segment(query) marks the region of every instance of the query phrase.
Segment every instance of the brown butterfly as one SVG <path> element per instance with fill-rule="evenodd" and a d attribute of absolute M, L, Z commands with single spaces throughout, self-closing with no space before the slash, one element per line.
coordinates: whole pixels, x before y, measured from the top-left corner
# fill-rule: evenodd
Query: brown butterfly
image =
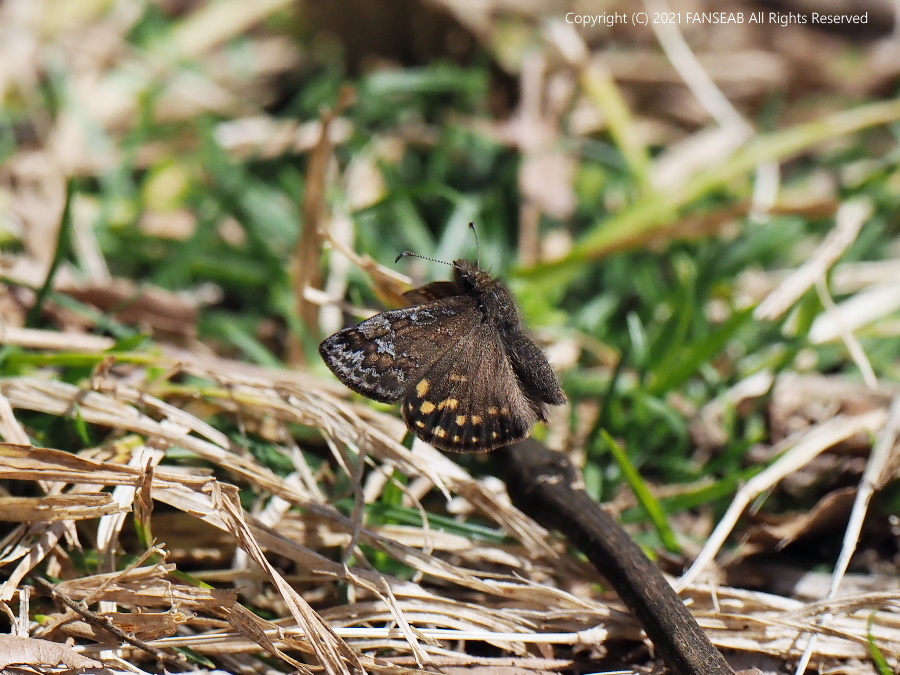
<path fill-rule="evenodd" d="M 401 402 L 403 417 L 411 433 L 440 449 L 457 452 L 489 451 L 527 437 L 536 421 L 547 421 L 547 405 L 561 405 L 568 401 L 558 379 L 541 350 L 524 331 L 510 289 L 470 261 L 455 260 L 452 281 L 434 282 L 404 293 L 414 306 L 380 313 L 354 327 L 337 332 L 320 344 L 319 351 L 326 364 L 346 386 L 372 399 L 389 403 Z"/>

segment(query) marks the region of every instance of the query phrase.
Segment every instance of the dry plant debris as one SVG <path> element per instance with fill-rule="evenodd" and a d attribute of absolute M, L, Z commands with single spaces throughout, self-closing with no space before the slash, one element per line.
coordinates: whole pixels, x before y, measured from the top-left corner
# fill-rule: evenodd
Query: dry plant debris
<path fill-rule="evenodd" d="M 356 660 L 371 672 L 391 671 L 388 663 L 362 656 L 377 648 L 414 656 L 425 665 L 434 657 L 452 664 L 447 638 L 487 641 L 515 654 L 521 668 L 538 655 L 529 648 L 540 644 L 591 645 L 616 637 L 639 637 L 633 620 L 620 612 L 617 600 L 570 593 L 596 574 L 565 554 L 566 546 L 439 453 L 423 445 L 412 452 L 403 446 L 395 418 L 336 398 L 326 388 L 302 390 L 282 380 L 278 370 L 248 378 L 233 375 L 228 361 L 218 360 L 216 369 L 183 361 L 179 366 L 207 383 L 195 387 L 192 398 L 250 427 L 267 423 L 275 431 L 297 423 L 321 429 L 341 461 L 395 469 L 465 498 L 481 517 L 508 531 L 517 542 L 492 547 L 430 529 L 365 526 L 342 514 L 321 490 L 305 483 L 313 470 L 303 466 L 287 481 L 269 471 L 192 413 L 162 401 L 174 393 L 184 399 L 185 387 L 160 378 L 137 384 L 131 371 L 127 385 L 112 368 L 85 388 L 32 376 L 0 380 L 0 399 L 14 410 L 79 416 L 87 422 L 118 431 L 118 440 L 87 455 L 11 443 L 0 444 L 0 479 L 38 482 L 48 488 L 48 497 L 33 500 L 45 514 L 37 521 L 32 508 L 5 541 L 3 563 L 12 569 L 0 589 L 0 598 L 10 603 L 39 565 L 66 577 L 75 570 L 60 546 L 68 537 L 82 542 L 85 534 L 72 528 L 74 517 L 63 510 L 105 494 L 115 508 L 96 513 L 107 551 L 121 550 L 126 511 L 138 511 L 141 490 L 146 490 L 153 503 L 178 510 L 184 518 L 222 530 L 250 559 L 229 570 L 192 570 L 193 580 L 182 580 L 165 560 L 165 542 L 158 542 L 153 565 L 69 579 L 56 588 L 76 602 L 110 604 L 133 614 L 131 624 L 116 612 L 108 616 L 158 650 L 178 646 L 211 655 L 258 649 L 308 652 L 329 663 L 329 670 L 352 672 Z M 800 633 L 818 634 L 817 655 L 833 659 L 865 659 L 871 635 L 887 654 L 900 642 L 900 620 L 892 619 L 897 591 L 834 599 L 819 606 L 772 595 L 690 583 L 684 588 L 693 613 L 718 647 L 784 655 Z M 417 571 L 413 579 L 392 578 L 365 565 L 348 565 L 322 553 L 347 546 L 355 540 Z M 241 508 L 230 482 L 271 495 L 268 506 L 282 514 L 268 526 L 262 510 L 255 516 Z M 49 614 L 38 636 L 94 635 L 76 615 Z M 876 432 L 886 415 L 876 408 L 815 446 L 820 450 L 864 427 Z M 201 458 L 223 472 L 219 479 L 200 469 L 161 463 L 174 448 Z M 248 628 L 249 615 L 236 601 L 295 618 Z M 271 566 L 262 551 L 291 563 L 288 577 Z M 205 579 L 241 590 L 216 590 L 197 585 Z M 817 622 L 825 610 L 836 618 L 825 628 Z M 0 430 L 6 438 L 21 433 L 6 422 Z M 177 636 L 157 637 L 156 631 L 190 629 Z M 353 590 L 347 599 L 334 605 L 344 584 Z M 873 607 L 882 609 L 873 625 L 868 624 Z M 302 600 L 303 594 L 315 599 L 318 611 Z M 470 663 L 470 656 L 459 653 L 456 663 Z M 101 642 L 82 653 L 96 655 Z"/>

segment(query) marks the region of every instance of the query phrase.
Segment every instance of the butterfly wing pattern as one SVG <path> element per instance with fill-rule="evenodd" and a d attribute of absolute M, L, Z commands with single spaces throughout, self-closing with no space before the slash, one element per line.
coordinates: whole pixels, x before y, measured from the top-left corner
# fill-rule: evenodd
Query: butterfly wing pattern
<path fill-rule="evenodd" d="M 531 397 L 518 381 L 502 342 L 492 330 L 478 327 L 465 336 L 453 349 L 442 356 L 416 382 L 403 401 L 402 414 L 411 432 L 440 449 L 462 452 L 490 450 L 526 437 L 537 420 L 546 420 L 546 412 L 541 402 Z"/>
<path fill-rule="evenodd" d="M 454 262 L 454 281 L 435 282 L 406 293 L 408 299 L 421 304 L 376 315 L 355 327 L 344 329 L 325 340 L 320 347 L 321 356 L 339 379 L 356 392 L 385 403 L 401 402 L 403 417 L 411 433 L 441 449 L 458 452 L 488 451 L 526 437 L 537 420 L 547 421 L 547 406 L 566 403 L 566 397 L 544 354 L 522 329 L 513 299 L 507 288 L 471 263 L 462 260 Z"/>
<path fill-rule="evenodd" d="M 319 350 L 324 361 L 341 381 L 351 389 L 369 398 L 386 403 L 397 403 L 404 397 L 413 382 L 443 353 L 455 343 L 455 335 L 472 330 L 466 323 L 470 317 L 463 311 L 466 305 L 465 298 L 457 296 L 443 301 L 383 312 L 355 326 L 337 332 L 321 343 Z"/>

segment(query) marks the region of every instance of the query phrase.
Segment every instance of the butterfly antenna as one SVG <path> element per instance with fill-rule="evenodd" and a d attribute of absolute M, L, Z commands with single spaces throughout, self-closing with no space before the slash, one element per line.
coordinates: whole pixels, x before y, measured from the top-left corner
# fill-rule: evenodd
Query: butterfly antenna
<path fill-rule="evenodd" d="M 415 253 L 411 251 L 405 251 L 399 254 L 395 260 L 395 263 L 399 262 L 399 260 L 405 257 L 414 257 L 429 261 L 447 265 L 459 268 L 455 263 L 436 259 L 428 257 Z"/>
<path fill-rule="evenodd" d="M 480 268 L 480 244 L 477 231 L 473 222 L 469 222 L 469 227 L 472 231 L 475 237 L 476 245 L 476 266 Z"/>

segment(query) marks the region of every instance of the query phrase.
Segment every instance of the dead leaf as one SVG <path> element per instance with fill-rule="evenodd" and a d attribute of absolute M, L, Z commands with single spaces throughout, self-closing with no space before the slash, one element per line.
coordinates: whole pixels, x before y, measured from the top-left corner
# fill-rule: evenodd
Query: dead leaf
<path fill-rule="evenodd" d="M 112 624 L 138 639 L 148 641 L 170 636 L 176 633 L 179 624 L 187 622 L 188 616 L 179 613 L 167 612 L 158 612 L 154 613 L 144 612 L 125 613 L 119 612 L 110 612 L 102 614 L 103 618 L 110 620 Z M 117 638 L 107 631 L 96 627 L 84 621 L 73 621 L 61 627 L 67 635 L 95 640 L 104 643 L 117 642 Z"/>
<path fill-rule="evenodd" d="M 54 666 L 61 664 L 70 668 L 102 668 L 104 664 L 79 654 L 69 647 L 65 645 L 39 639 L 9 635 L 0 635 L 0 667 L 6 667 L 11 665 Z"/>
<path fill-rule="evenodd" d="M 780 517 L 778 523 L 761 525 L 751 529 L 748 534 L 748 542 L 751 547 L 778 550 L 800 539 L 832 531 L 842 526 L 846 521 L 856 493 L 856 487 L 847 487 L 829 492 L 808 512 L 800 514 L 787 514 Z"/>

